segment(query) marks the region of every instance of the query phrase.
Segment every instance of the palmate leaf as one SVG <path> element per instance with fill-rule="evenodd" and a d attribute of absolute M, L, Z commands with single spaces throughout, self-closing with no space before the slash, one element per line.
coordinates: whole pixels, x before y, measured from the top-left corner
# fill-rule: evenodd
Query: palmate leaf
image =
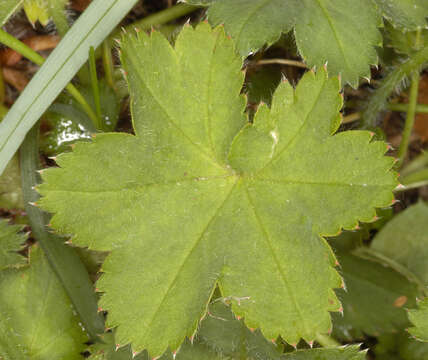
<path fill-rule="evenodd" d="M 47 359 L 58 360 L 69 359 L 82 359 L 80 354 L 85 348 L 84 343 L 89 339 L 79 325 L 77 316 L 73 314 L 72 305 L 64 290 L 40 249 L 36 248 L 31 253 L 30 266 L 20 269 L 9 269 L 0 271 L 0 358 L 4 360 L 38 360 Z"/>
<path fill-rule="evenodd" d="M 410 320 L 415 326 L 408 329 L 409 333 L 417 339 L 421 341 L 428 342 L 428 297 L 419 302 L 417 310 L 410 310 L 408 315 Z"/>
<path fill-rule="evenodd" d="M 421 202 L 408 208 L 394 217 L 391 221 L 387 223 L 375 237 L 371 245 L 371 248 L 384 255 L 394 260 L 417 276 L 425 286 L 428 286 L 428 225 L 427 221 L 428 215 L 428 207 L 425 203 Z"/>
<path fill-rule="evenodd" d="M 208 24 L 200 24 L 195 31 L 188 25 L 178 36 L 174 50 L 165 38 L 155 31 L 152 35 L 124 36 L 122 48 L 122 62 L 128 75 L 135 136 L 117 133 L 97 135 L 92 143 L 77 143 L 73 151 L 57 158 L 58 167 L 43 172 L 41 207 L 55 214 L 51 225 L 62 233 L 73 234 L 73 244 L 111 252 L 103 266 L 104 274 L 96 286 L 103 292 L 101 307 L 109 311 L 108 326 L 118 326 L 116 335 L 119 344 L 132 343 L 136 352 L 146 348 L 152 356 L 160 355 L 168 346 L 174 351 L 187 335 L 195 333 L 199 319 L 205 314 L 210 297 L 217 283 L 223 296 L 231 301 L 234 313 L 242 317 L 250 328 L 260 328 L 265 337 L 272 340 L 280 334 L 287 342 L 297 343 L 301 337 L 311 342 L 318 333 L 327 333 L 331 327 L 329 312 L 338 310 L 340 306 L 332 288 L 341 286 L 341 279 L 334 268 L 336 260 L 327 243 L 319 235 L 334 235 L 342 228 L 353 229 L 359 220 L 371 221 L 375 215 L 374 207 L 388 206 L 393 200 L 392 190 L 397 184 L 395 175 L 389 172 L 394 160 L 383 155 L 388 147 L 382 142 L 372 142 L 369 132 L 345 132 L 332 136 L 340 124 L 339 110 L 342 104 L 338 78 L 329 78 L 323 69 L 305 74 L 295 91 L 288 82 L 281 83 L 274 95 L 271 109 L 261 105 L 251 125 L 242 113 L 246 103 L 240 93 L 243 81 L 242 61 L 234 52 L 232 40 L 228 39 L 221 28 L 212 30 Z"/>
<path fill-rule="evenodd" d="M 22 244 L 25 240 L 26 237 L 22 234 L 18 233 L 22 226 L 8 225 L 6 220 L 0 218 L 0 270 L 3 270 L 9 267 L 13 267 L 25 264 L 25 258 L 17 252 L 21 249 Z"/>

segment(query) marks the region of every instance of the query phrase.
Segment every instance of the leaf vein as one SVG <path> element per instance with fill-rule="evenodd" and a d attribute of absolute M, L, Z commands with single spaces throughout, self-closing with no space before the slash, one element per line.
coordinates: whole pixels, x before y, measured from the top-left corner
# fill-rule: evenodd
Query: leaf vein
<path fill-rule="evenodd" d="M 278 258 L 273 248 L 271 240 L 269 234 L 256 210 L 255 206 L 249 193 L 247 186 L 245 186 L 245 191 L 251 208 L 263 234 L 276 266 L 278 269 L 281 276 L 282 281 L 286 287 L 290 297 L 293 303 L 298 315 L 301 319 L 304 328 L 306 333 L 310 333 L 307 326 L 303 313 L 299 305 L 287 280 Z"/>
<path fill-rule="evenodd" d="M 171 282 L 170 282 L 164 295 L 159 303 L 150 320 L 146 324 L 146 331 L 144 337 L 146 336 L 148 331 L 150 331 L 151 325 L 154 321 L 157 315 L 159 314 L 160 310 L 165 302 L 168 295 L 172 289 L 178 278 L 178 277 L 186 263 L 189 258 L 198 246 L 201 240 L 206 232 L 210 226 L 214 221 L 221 210 L 229 199 L 235 188 L 237 181 L 232 185 L 231 189 L 215 212 L 214 214 L 203 229 L 200 235 L 192 246 L 190 250 L 184 258 L 175 275 Z"/>

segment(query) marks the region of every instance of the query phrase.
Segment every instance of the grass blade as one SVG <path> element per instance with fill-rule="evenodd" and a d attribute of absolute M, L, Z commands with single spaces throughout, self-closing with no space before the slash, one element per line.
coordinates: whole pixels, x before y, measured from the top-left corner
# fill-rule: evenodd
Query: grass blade
<path fill-rule="evenodd" d="M 27 133 L 70 81 L 87 59 L 90 46 L 97 47 L 114 28 L 138 0 L 94 0 L 88 8 L 79 18 L 58 46 L 52 53 L 7 114 L 0 125 L 0 175 L 9 161 L 22 143 Z"/>

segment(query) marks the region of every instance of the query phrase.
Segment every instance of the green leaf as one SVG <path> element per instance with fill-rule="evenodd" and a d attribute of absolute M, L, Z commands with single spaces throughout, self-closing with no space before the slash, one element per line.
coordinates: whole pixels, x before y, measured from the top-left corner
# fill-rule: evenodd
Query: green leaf
<path fill-rule="evenodd" d="M 320 349 L 300 350 L 283 356 L 282 360 L 366 360 L 366 351 L 359 351 L 359 346 L 348 346 L 344 347 L 331 349 Z"/>
<path fill-rule="evenodd" d="M 266 43 L 271 44 L 279 39 L 281 32 L 287 32 L 291 30 L 295 24 L 297 19 L 301 16 L 301 12 L 305 11 L 305 4 L 300 0 L 255 0 L 251 1 L 241 0 L 220 0 L 215 2 L 208 10 L 208 18 L 213 25 L 224 24 L 227 32 L 235 39 L 238 51 L 245 56 L 252 52 L 256 51 Z"/>
<path fill-rule="evenodd" d="M 196 359 L 201 360 L 214 360 L 229 359 L 227 358 L 223 358 L 222 356 L 210 349 L 206 346 L 200 343 L 191 344 L 187 338 L 177 353 L 175 359 L 180 360 L 192 360 Z M 167 360 L 168 358 L 164 356 L 162 359 L 164 358 Z"/>
<path fill-rule="evenodd" d="M 396 215 L 391 221 L 387 223 L 375 237 L 371 245 L 372 249 L 396 261 L 414 274 L 428 287 L 428 224 L 426 220 L 428 217 L 428 206 L 420 201 L 418 204 L 411 206 L 404 211 Z"/>
<path fill-rule="evenodd" d="M 9 111 L 0 125 L 0 175 L 7 164 L 21 144 L 27 133 L 70 81 L 87 59 L 90 46 L 97 47 L 122 19 L 138 0 L 94 0 L 88 8 L 79 18 L 37 73 Z"/>
<path fill-rule="evenodd" d="M 84 342 L 88 340 L 84 332 L 78 324 L 78 319 L 73 313 L 72 306 L 60 283 L 51 269 L 40 249 L 36 248 L 31 252 L 30 266 L 19 270 L 13 269 L 4 270 L 0 272 L 0 357 L 5 360 L 26 359 L 36 360 L 49 359 L 55 360 L 72 359 L 82 359 L 80 354 L 84 349 Z"/>
<path fill-rule="evenodd" d="M 246 328 L 244 321 L 236 319 L 230 308 L 218 300 L 209 307 L 209 311 L 205 318 L 201 323 L 200 328 L 196 336 L 199 341 L 213 349 L 218 353 L 226 357 L 236 359 L 247 358 L 257 360 L 279 359 L 282 351 L 281 347 L 277 346 L 265 339 L 259 330 L 251 329 Z"/>
<path fill-rule="evenodd" d="M 20 226 L 8 225 L 6 220 L 0 218 L 0 270 L 3 270 L 9 267 L 14 267 L 25 264 L 25 259 L 22 255 L 18 254 L 18 251 L 21 250 L 22 244 L 25 241 L 26 237 L 25 235 L 17 233 L 23 228 Z"/>
<path fill-rule="evenodd" d="M 289 32 L 294 26 L 296 41 L 300 53 L 310 67 L 316 66 L 320 67 L 327 63 L 329 72 L 333 74 L 341 74 L 344 82 L 356 86 L 360 77 L 370 77 L 370 70 L 369 65 L 377 63 L 377 56 L 374 46 L 380 45 L 382 41 L 378 28 L 381 24 L 381 17 L 371 0 L 272 0 L 219 0 L 214 2 L 208 11 L 208 18 L 213 25 L 224 24 L 226 30 L 236 41 L 238 51 L 245 56 L 259 49 L 266 43 L 270 45 L 280 37 L 281 32 Z M 190 4 L 196 2 L 187 0 Z"/>
<path fill-rule="evenodd" d="M 68 28 L 69 28 L 65 8 L 69 1 L 70 0 L 23 0 L 23 7 L 28 19 L 33 25 L 33 27 L 38 20 L 42 26 L 47 26 L 51 18 L 52 18 L 54 22 L 57 27 L 60 34 L 63 35 L 67 32 Z"/>
<path fill-rule="evenodd" d="M 417 339 L 421 341 L 428 342 L 428 297 L 418 303 L 418 310 L 409 310 L 408 315 L 410 320 L 414 326 L 408 329 L 409 333 Z"/>
<path fill-rule="evenodd" d="M 403 360 L 416 360 L 414 359 L 423 360 L 428 360 L 428 343 L 421 342 L 417 341 L 412 338 L 409 338 L 409 336 L 406 332 L 406 334 L 401 336 L 399 343 L 399 353 Z"/>
<path fill-rule="evenodd" d="M 0 177 L 0 208 L 11 209 L 21 209 L 24 207 L 22 191 L 21 186 L 21 181 L 19 164 L 19 160 L 17 156 L 16 156 L 11 159 L 4 172 Z"/>
<path fill-rule="evenodd" d="M 15 12 L 20 8 L 23 3 L 24 0 L 4 0 L 0 1 L 0 27 L 2 27 Z"/>
<path fill-rule="evenodd" d="M 428 2 L 425 0 L 375 0 L 382 11 L 384 16 L 396 26 L 406 30 L 414 30 L 427 27 L 428 9 Z"/>
<path fill-rule="evenodd" d="M 340 307 L 332 288 L 340 286 L 341 280 L 334 268 L 336 260 L 329 246 L 319 234 L 334 235 L 342 228 L 353 229 L 359 221 L 371 221 L 375 215 L 374 207 L 385 207 L 393 201 L 392 189 L 397 185 L 396 176 L 389 171 L 394 160 L 383 155 L 388 147 L 383 143 L 371 141 L 371 133 L 356 131 L 333 135 L 340 123 L 339 110 L 342 104 L 338 78 L 329 79 L 323 68 L 317 73 L 307 72 L 295 90 L 284 81 L 275 92 L 271 109 L 261 105 L 251 125 L 242 114 L 246 104 L 240 94 L 243 81 L 242 60 L 234 54 L 233 44 L 220 27 L 213 30 L 206 24 L 200 24 L 196 30 L 187 25 L 178 37 L 174 50 L 165 38 L 157 32 L 123 37 L 122 62 L 128 75 L 134 128 L 136 136 L 118 133 L 97 135 L 92 143 L 77 143 L 72 153 L 63 154 L 57 158 L 58 167 L 43 172 L 41 207 L 54 214 L 51 222 L 53 227 L 63 233 L 74 234 L 73 244 L 111 252 L 102 269 L 104 273 L 97 285 L 102 292 L 101 307 L 108 310 L 108 326 L 117 326 L 118 344 L 132 343 L 136 352 L 146 348 L 153 357 L 159 355 L 167 348 L 176 349 L 185 337 L 193 335 L 218 282 L 223 297 L 231 299 L 234 314 L 245 318 L 247 326 L 260 329 L 265 337 L 272 339 L 280 335 L 289 343 L 297 343 L 301 337 L 311 342 L 318 333 L 327 333 L 331 326 L 329 311 L 336 311 Z"/>
<path fill-rule="evenodd" d="M 333 334 L 340 339 L 351 340 L 362 338 L 366 334 L 373 336 L 398 330 L 408 326 L 407 314 L 404 309 L 415 305 L 415 300 L 418 294 L 416 285 L 412 284 L 403 276 L 394 270 L 376 262 L 360 258 L 349 254 L 339 253 L 338 255 L 346 287 L 346 291 L 338 289 L 337 294 L 343 304 L 343 317 L 339 314 L 333 314 Z"/>
<path fill-rule="evenodd" d="M 116 349 L 115 338 L 113 332 L 104 334 L 100 337 L 101 341 L 91 346 L 88 350 L 92 353 L 88 360 L 151 360 L 148 356 L 146 352 L 144 352 L 134 357 L 130 345 L 124 346 Z"/>
<path fill-rule="evenodd" d="M 412 54 L 416 51 L 423 47 L 428 46 L 428 30 L 424 29 L 421 31 L 409 31 L 405 32 L 397 28 L 395 28 L 388 22 L 386 22 L 384 32 L 384 46 L 393 47 L 396 52 L 403 54 Z"/>
<path fill-rule="evenodd" d="M 364 0 L 360 1 L 350 0 L 304 0 L 305 9 L 300 16 L 295 28 L 296 43 L 303 58 L 310 67 L 327 65 L 329 72 L 333 74 L 341 74 L 344 82 L 356 87 L 360 77 L 370 78 L 370 69 L 369 64 L 377 64 L 377 56 L 374 46 L 380 46 L 382 42 L 380 33 L 377 28 L 381 23 L 381 19 L 373 5 L 372 0 Z"/>
<path fill-rule="evenodd" d="M 408 333 L 402 332 L 392 334 L 388 334 L 377 337 L 377 343 L 373 349 L 376 360 L 428 360 L 428 343 L 419 342 L 410 337 Z"/>
<path fill-rule="evenodd" d="M 92 353 L 88 360 L 151 360 L 152 358 L 145 350 L 138 354 L 133 354 L 130 344 L 128 345 L 116 348 L 114 333 L 107 333 L 102 336 L 102 341 L 105 343 L 98 343 L 91 346 L 89 350 Z M 190 341 L 186 338 L 184 342 L 180 347 L 175 356 L 169 351 L 166 351 L 162 356 L 157 359 L 162 360 L 192 360 L 196 359 L 201 360 L 220 360 L 224 358 L 207 346 L 199 342 L 190 343 Z"/>

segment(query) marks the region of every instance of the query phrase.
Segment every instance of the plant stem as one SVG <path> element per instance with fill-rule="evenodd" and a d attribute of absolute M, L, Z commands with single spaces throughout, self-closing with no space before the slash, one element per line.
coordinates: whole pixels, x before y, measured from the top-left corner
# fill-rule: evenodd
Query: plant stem
<path fill-rule="evenodd" d="M 259 66 L 257 65 L 266 65 L 275 64 L 293 66 L 301 68 L 307 69 L 307 65 L 302 62 L 294 60 L 284 59 L 264 59 L 255 62 L 251 65 Z"/>
<path fill-rule="evenodd" d="M 419 84 L 420 76 L 419 71 L 415 71 L 411 77 L 411 83 L 409 100 L 409 104 L 403 132 L 402 139 L 398 152 L 398 161 L 396 165 L 397 168 L 400 168 L 404 161 L 405 157 L 407 153 L 408 147 L 410 140 L 410 136 L 414 125 L 418 95 Z"/>
<path fill-rule="evenodd" d="M 193 12 L 201 7 L 184 4 L 178 4 L 149 16 L 148 16 L 129 25 L 124 28 L 125 32 L 130 32 L 137 28 L 141 30 L 147 30 L 154 26 L 164 24 L 181 17 Z M 112 36 L 117 36 L 119 33 L 119 31 L 115 31 Z"/>
<path fill-rule="evenodd" d="M 35 51 L 24 43 L 17 39 L 0 28 L 0 42 L 9 47 L 36 64 L 40 66 L 44 63 L 45 59 Z M 89 117 L 96 123 L 97 119 L 96 115 L 90 106 L 85 99 L 80 93 L 76 87 L 70 83 L 66 87 L 67 90 L 75 99 L 82 107 Z"/>
<path fill-rule="evenodd" d="M 101 118 L 102 118 L 99 87 L 98 81 L 96 65 L 95 52 L 94 48 L 90 46 L 89 57 L 89 63 L 91 82 L 96 112 L 97 118 L 97 122 L 93 125 L 100 131 L 102 127 L 102 123 Z"/>
<path fill-rule="evenodd" d="M 388 106 L 388 110 L 400 112 L 407 112 L 408 110 L 409 104 L 389 104 Z M 428 113 L 428 105 L 424 104 L 417 104 L 416 107 L 416 113 Z"/>
<path fill-rule="evenodd" d="M 420 71 L 421 67 L 428 61 L 428 45 L 420 50 L 411 55 L 407 61 L 399 65 L 382 80 L 380 86 L 372 95 L 365 110 L 362 115 L 361 128 L 373 128 L 376 124 L 377 117 L 378 113 L 386 107 L 388 98 L 397 86 L 406 76 L 410 76 L 414 71 Z"/>
<path fill-rule="evenodd" d="M 359 112 L 354 112 L 354 113 L 344 116 L 342 120 L 342 124 L 345 124 L 353 122 L 360 119 L 361 117 L 361 113 Z"/>
<path fill-rule="evenodd" d="M 115 89 L 114 74 L 113 76 L 114 71 L 114 67 L 112 57 L 110 41 L 108 38 L 103 42 L 102 46 L 103 66 L 104 67 L 105 77 L 108 84 L 112 89 Z"/>
<path fill-rule="evenodd" d="M 40 178 L 37 172 L 39 168 L 38 138 L 39 128 L 37 123 L 27 135 L 20 149 L 20 162 L 22 187 L 26 213 L 27 213 L 32 231 L 34 236 L 39 243 L 50 265 L 60 281 L 69 297 L 76 311 L 79 315 L 86 330 L 92 340 L 96 339 L 98 334 L 104 333 L 104 323 L 102 318 L 97 311 L 97 298 L 88 274 L 75 249 L 64 244 L 64 240 L 47 231 L 46 226 L 49 220 L 49 216 L 37 207 L 32 205 L 39 199 L 39 195 L 34 188 L 39 182 Z"/>
<path fill-rule="evenodd" d="M 341 346 L 341 344 L 331 337 L 327 335 L 319 334 L 317 334 L 316 339 L 317 342 L 321 345 L 326 348 L 335 348 Z"/>
<path fill-rule="evenodd" d="M 388 104 L 386 108 L 390 111 L 403 112 L 407 112 L 409 107 L 409 104 Z M 348 115 L 343 118 L 342 123 L 343 124 L 349 123 L 360 119 L 363 113 L 359 112 L 355 112 L 353 113 Z M 428 113 L 428 105 L 422 104 L 416 104 L 416 105 L 415 109 L 416 113 Z"/>

